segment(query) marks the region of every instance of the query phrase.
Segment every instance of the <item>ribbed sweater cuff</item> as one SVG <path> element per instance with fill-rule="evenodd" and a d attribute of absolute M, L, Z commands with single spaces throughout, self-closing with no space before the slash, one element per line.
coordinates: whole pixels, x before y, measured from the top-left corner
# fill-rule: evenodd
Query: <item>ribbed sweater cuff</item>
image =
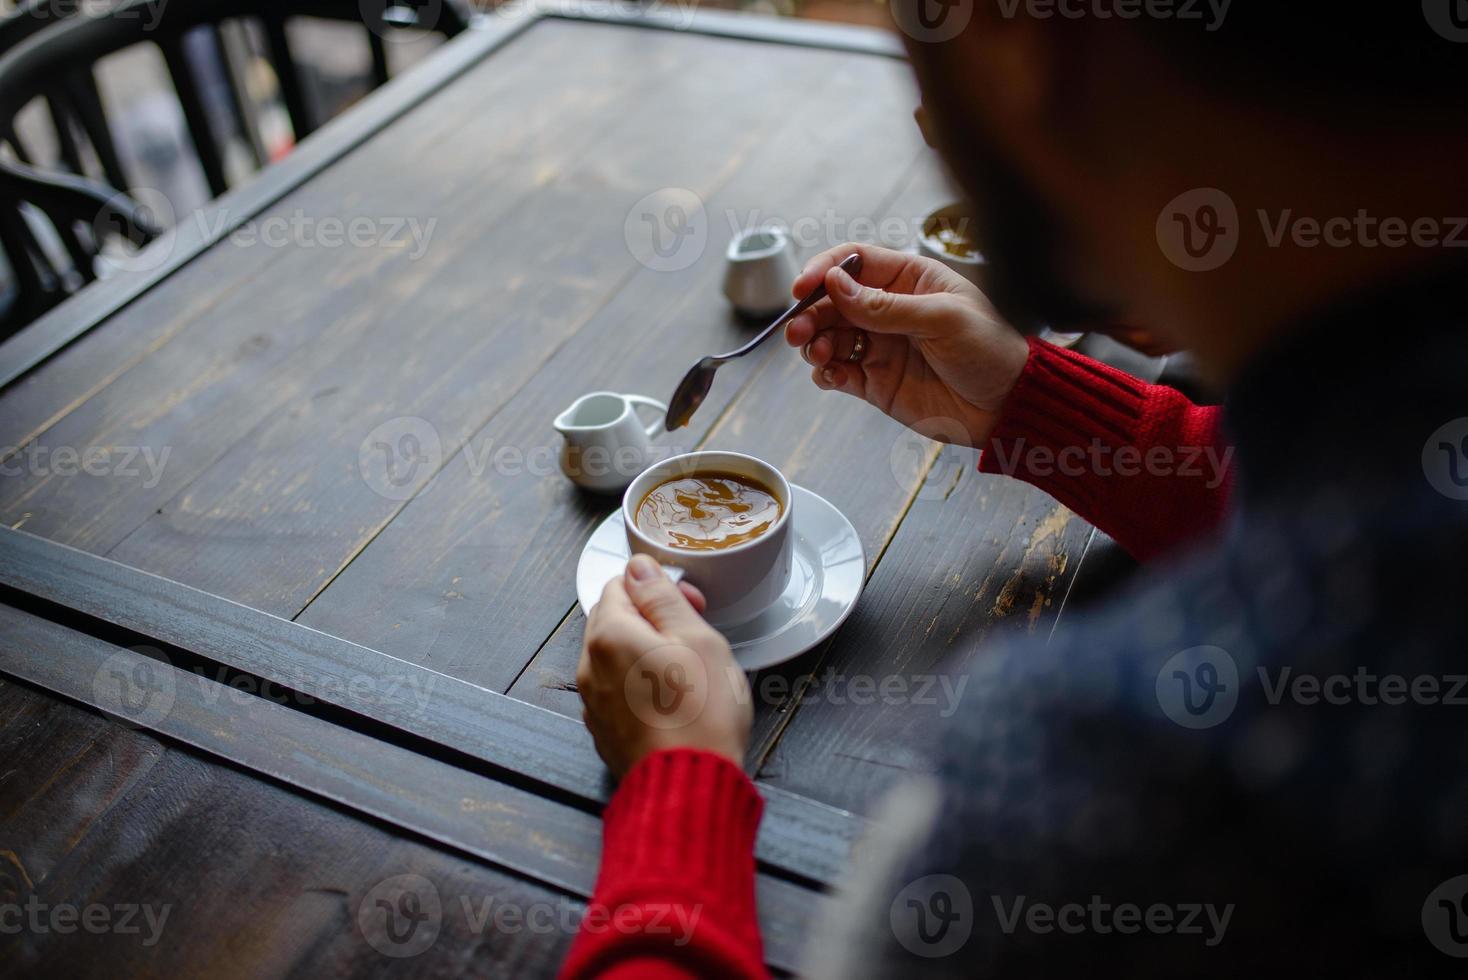
<path fill-rule="evenodd" d="M 615 974 L 654 977 L 763 977 L 762 948 L 756 911 L 754 843 L 764 802 L 739 766 L 718 755 L 701 750 L 681 749 L 655 752 L 632 767 L 604 812 L 603 849 L 600 875 L 580 931 L 560 974 L 565 979 Z"/>
<path fill-rule="evenodd" d="M 1220 431 L 1221 409 L 1195 406 L 1173 388 L 1149 384 L 1094 360 L 1036 339 L 1030 341 L 1030 357 L 980 458 L 980 471 L 1014 477 L 1040 488 L 1115 538 L 1138 559 L 1150 560 L 1217 527 L 1226 511 L 1232 479 L 1232 451 Z"/>
<path fill-rule="evenodd" d="M 740 768 L 720 755 L 691 748 L 654 752 L 629 770 L 604 813 L 604 845 L 601 869 L 602 882 L 635 881 L 642 885 L 663 880 L 713 896 L 746 896 L 753 907 L 754 843 L 764 803 L 752 783 Z"/>
<path fill-rule="evenodd" d="M 1037 339 L 1030 339 L 1030 358 L 1004 406 L 1003 414 L 980 461 L 981 471 L 1015 476 L 1034 483 L 1048 478 L 1048 472 L 1036 478 L 1032 471 L 1037 464 L 1042 471 L 1055 460 L 1052 454 L 1070 446 L 1088 446 L 1098 438 L 1111 445 L 1135 444 L 1146 436 L 1138 427 L 1143 418 L 1149 386 L 1134 377 L 1089 358 Z"/>

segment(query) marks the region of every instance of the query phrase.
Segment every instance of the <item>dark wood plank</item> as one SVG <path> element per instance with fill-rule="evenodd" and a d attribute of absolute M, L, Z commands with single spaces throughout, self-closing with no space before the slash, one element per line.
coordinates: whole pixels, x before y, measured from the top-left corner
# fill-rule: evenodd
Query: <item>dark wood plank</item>
<path fill-rule="evenodd" d="M 646 95 L 695 57 L 680 46 L 641 54 L 646 70 L 619 78 L 615 67 L 638 55 L 635 36 L 588 51 L 578 65 L 561 68 L 570 89 L 530 85 L 545 76 L 545 60 L 582 52 L 592 27 L 555 24 L 527 34 L 521 82 L 468 118 L 455 94 L 472 92 L 481 68 L 444 93 L 439 113 L 426 111 L 402 142 L 385 138 L 312 183 L 306 203 L 289 199 L 270 213 L 281 220 L 366 219 L 390 236 L 389 218 L 438 219 L 421 256 L 410 247 L 272 247 L 263 237 L 239 250 L 265 253 L 266 266 L 183 331 L 34 440 L 39 446 L 148 446 L 158 459 L 167 446 L 169 458 L 154 486 L 148 474 L 96 476 L 29 469 L 0 478 L 0 513 L 5 521 L 105 554 L 253 429 L 325 390 L 312 384 L 316 372 L 357 366 L 361 372 L 388 370 L 436 351 L 435 331 L 472 328 L 479 310 L 505 302 L 502 292 L 474 288 L 488 256 L 512 253 L 538 222 L 525 198 L 599 144 L 613 138 L 619 120 L 606 111 L 620 99 Z M 194 295 L 217 290 L 220 284 L 184 272 L 160 291 Z M 457 302 L 453 323 L 417 317 L 414 310 L 429 302 Z M 564 270 L 554 281 L 571 297 L 582 294 Z M 526 338 L 527 347 L 554 347 L 552 339 Z M 424 162 L 422 145 L 436 146 L 431 167 Z M 589 98 L 578 86 L 600 86 Z"/>
<path fill-rule="evenodd" d="M 229 667 L 379 723 L 400 735 L 417 738 L 489 766 L 506 779 L 594 808 L 608 799 L 610 788 L 605 770 L 580 722 L 209 594 L 20 532 L 0 530 L 0 549 L 9 559 L 0 568 L 0 585 L 193 654 L 213 665 Z M 865 822 L 832 808 L 779 790 L 769 797 L 756 854 L 766 865 L 806 881 L 829 883 L 839 874 Z M 37 647 L 22 647 L 19 652 L 36 657 Z"/>
<path fill-rule="evenodd" d="M 0 877 L 8 876 L 13 884 L 36 886 L 45 882 L 54 868 L 122 796 L 144 781 L 164 752 L 156 740 L 107 723 L 100 714 L 83 713 L 8 682 L 0 681 L 0 780 L 0 826 L 7 828 L 0 849 Z"/>
<path fill-rule="evenodd" d="M 779 58 L 764 61 L 763 82 L 712 119 L 700 110 L 746 82 L 739 42 L 660 36 L 663 54 L 645 44 L 604 65 L 605 82 L 636 79 L 634 103 L 596 125 L 602 135 L 573 165 L 554 175 L 540 171 L 525 203 L 464 240 L 433 244 L 434 257 L 383 271 L 380 285 L 364 283 L 339 316 L 371 316 L 393 325 L 363 337 L 369 357 L 323 350 L 318 342 L 271 384 L 297 378 L 296 393 L 109 553 L 117 559 L 281 615 L 295 615 L 433 478 L 442 458 L 466 461 L 457 451 L 564 345 L 582 346 L 579 328 L 639 267 L 623 239 L 626 216 L 645 190 L 687 181 L 702 196 L 731 174 L 789 118 L 768 96 L 785 85 L 808 85 L 836 67 L 836 55 L 779 50 Z M 405 416 L 429 433 L 419 441 L 427 458 L 400 487 L 365 480 L 362 465 L 382 466 L 375 439 L 397 450 Z M 496 548 L 512 548 L 517 521 L 502 513 L 494 528 Z M 426 503 L 444 521 L 451 487 L 435 483 Z M 455 226 L 484 224 L 471 217 L 445 213 L 436 237 L 451 235 Z M 480 500 L 498 490 L 493 469 L 471 487 Z M 589 350 L 588 384 L 596 387 L 595 361 L 605 347 Z M 551 366 L 559 396 L 564 399 L 568 372 Z M 546 408 L 534 422 L 541 430 L 563 405 Z M 518 673 L 533 647 L 521 647 L 510 669 Z M 244 390 L 233 397 L 259 401 L 261 393 Z M 400 565 L 393 573 L 399 582 L 413 570 Z M 305 286 L 293 279 L 287 290 L 297 295 Z M 666 141 L 671 126 L 680 138 Z"/>
<path fill-rule="evenodd" d="M 0 582 L 11 588 L 285 686 L 290 689 L 471 754 L 513 773 L 535 768 L 544 783 L 585 800 L 605 795 L 604 776 L 583 733 L 578 745 L 566 736 L 576 733 L 564 720 L 460 681 L 225 600 L 18 532 L 2 531 L 6 563 L 0 567 Z M 513 724 L 495 725 L 501 710 L 512 712 Z M 426 695 L 434 710 L 424 711 Z"/>
<path fill-rule="evenodd" d="M 10 738 L 26 717 L 45 717 L 45 730 L 25 732 L 34 753 L 0 788 L 19 778 L 56 784 L 57 790 L 17 811 L 0 812 L 0 884 L 7 902 L 68 906 L 151 906 L 152 920 L 140 908 L 131 915 L 130 933 L 22 929 L 0 935 L 0 956 L 9 975 L 92 976 L 145 976 L 379 975 L 412 963 L 413 970 L 493 976 L 552 976 L 573 935 L 556 918 L 548 931 L 496 929 L 478 914 L 486 902 L 580 913 L 582 902 L 574 897 L 396 835 L 395 831 L 164 745 L 144 733 L 128 731 L 94 714 L 7 683 L 4 702 L 16 711 L 0 732 Z M 438 895 L 442 912 L 436 940 L 411 959 L 394 959 L 378 949 L 397 950 L 374 932 L 375 947 L 358 924 L 362 904 L 375 902 L 380 882 L 405 874 L 421 875 Z M 58 815 L 87 804 L 60 791 L 68 783 L 100 786 L 111 782 L 112 758 L 99 750 L 75 755 L 73 730 L 118 753 L 147 753 L 156 758 L 146 780 L 100 801 L 72 837 L 47 832 L 40 804 L 59 804 Z"/>
<path fill-rule="evenodd" d="M 343 727 L 263 696 L 242 680 L 237 688 L 205 674 L 196 675 L 25 611 L 0 604 L 0 668 L 27 682 L 93 706 L 109 715 L 437 842 L 562 889 L 589 894 L 598 830 L 591 814 Z M 359 678 L 363 686 L 391 683 L 392 677 Z M 420 692 L 426 705 L 432 705 L 432 692 Z M 46 656 L 27 653 L 45 646 Z"/>
<path fill-rule="evenodd" d="M 167 665 L 20 610 L 0 605 L 0 668 L 59 694 L 86 702 L 129 724 L 136 724 L 351 810 L 571 895 L 590 897 L 599 863 L 600 825 L 593 815 L 319 719 L 271 699 L 242 684 L 223 684 Z M 768 881 L 762 888 L 770 962 L 791 966 L 810 902 L 796 887 Z M 105 681 L 114 672 L 140 679 L 123 701 L 119 686 Z M 22 818 L 38 814 L 33 799 L 18 809 Z M 34 855 L 30 862 L 48 874 L 54 858 L 38 866 Z M 44 644 L 49 652 L 40 657 L 26 655 Z M 110 746 L 109 732 L 93 735 Z M 50 777 L 48 789 L 69 769 Z M 137 741 L 123 732 L 124 747 Z M 24 769 L 38 768 L 33 758 Z"/>
<path fill-rule="evenodd" d="M 1091 527 L 1040 491 L 1008 478 L 977 473 L 973 451 L 945 448 L 870 581 L 861 604 L 824 657 L 806 667 L 795 691 L 755 697 L 759 712 L 789 719 L 766 737 L 775 744 L 760 772 L 762 781 L 845 808 L 865 813 L 883 790 L 907 772 L 927 771 L 929 755 L 945 719 L 964 709 L 962 681 L 971 661 L 992 644 L 1024 636 L 1046 638 L 1091 533 Z"/>
<path fill-rule="evenodd" d="M 1097 529 L 1088 545 L 1084 557 L 1065 600 L 1065 609 L 1081 608 L 1107 600 L 1141 572 L 1143 566 L 1133 558 L 1112 538 Z"/>
<path fill-rule="evenodd" d="M 790 221 L 828 209 L 839 218 L 878 213 L 919 155 L 920 143 L 908 120 L 912 91 L 899 66 L 883 59 L 813 60 L 825 79 L 816 90 L 836 121 L 815 131 L 795 116 L 705 204 L 714 226 L 698 263 L 677 273 L 643 269 L 475 436 L 432 487 L 398 516 L 300 617 L 302 622 L 501 691 L 507 689 L 574 602 L 574 569 L 586 537 L 615 501 L 578 492 L 552 467 L 559 440 L 549 423 L 581 391 L 607 388 L 665 397 L 690 363 L 707 350 L 737 345 L 750 329 L 733 318 L 719 292 L 726 244 L 736 226 L 758 214 Z M 721 371 L 711 402 L 690 427 L 663 441 L 682 450 L 694 447 L 761 361 L 790 355 L 773 345 Z M 800 425 L 770 425 L 765 433 L 750 429 L 738 445 L 763 453 L 782 428 L 795 442 L 804 438 L 806 404 L 790 405 Z M 480 465 L 504 446 L 551 468 L 501 472 Z M 893 484 L 885 509 L 901 511 L 900 490 Z M 768 380 L 750 397 L 768 401 L 774 388 Z M 851 169 L 840 162 L 860 155 L 867 164 Z M 891 132 L 873 144 L 872 127 Z"/>
<path fill-rule="evenodd" d="M 778 465 L 790 479 L 826 497 L 851 519 L 861 537 L 870 572 L 895 531 L 936 453 L 936 447 L 865 405 L 847 397 L 821 391 L 810 382 L 810 368 L 793 350 L 779 346 L 703 443 L 708 447 L 748 452 Z M 573 717 L 580 717 L 580 704 L 574 689 L 574 673 L 583 635 L 584 615 L 574 609 L 509 691 L 514 696 Z M 952 198 L 952 191 L 936 164 L 926 153 L 901 185 L 869 211 L 846 215 L 847 223 L 860 216 L 860 226 L 880 227 L 884 219 L 897 219 L 893 229 L 908 227 L 938 204 Z M 795 670 L 820 653 L 814 652 L 797 660 Z M 762 738 L 755 737 L 755 760 L 761 753 Z"/>

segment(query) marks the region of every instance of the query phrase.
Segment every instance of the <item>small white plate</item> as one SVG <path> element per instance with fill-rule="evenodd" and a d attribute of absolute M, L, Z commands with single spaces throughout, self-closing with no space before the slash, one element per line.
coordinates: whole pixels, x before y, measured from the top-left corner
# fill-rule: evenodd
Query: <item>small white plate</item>
<path fill-rule="evenodd" d="M 850 614 L 862 590 L 866 557 L 858 534 L 843 514 L 821 496 L 792 483 L 794 498 L 793 525 L 794 544 L 791 580 L 778 600 L 753 620 L 721 631 L 729 641 L 740 667 L 750 672 L 782 663 L 810 650 L 832 634 Z M 584 549 L 577 568 L 577 594 L 583 613 L 597 603 L 607 582 L 623 572 L 630 556 L 620 507 L 597 527 Z"/>

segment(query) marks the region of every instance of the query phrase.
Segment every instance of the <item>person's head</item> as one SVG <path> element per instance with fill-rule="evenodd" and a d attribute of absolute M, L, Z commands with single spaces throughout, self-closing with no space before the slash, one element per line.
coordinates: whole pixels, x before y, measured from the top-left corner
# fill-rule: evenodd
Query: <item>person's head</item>
<path fill-rule="evenodd" d="M 993 300 L 1019 326 L 1084 322 L 1121 314 L 1197 351 L 1209 372 L 1223 381 L 1289 320 L 1360 289 L 1468 255 L 1468 232 L 1452 219 L 1468 215 L 1468 126 L 1461 86 L 1468 64 L 1468 19 L 1454 20 L 1458 0 L 1369 4 L 1294 0 L 893 0 L 894 17 L 904 33 L 939 148 L 975 206 L 979 242 L 993 265 Z"/>

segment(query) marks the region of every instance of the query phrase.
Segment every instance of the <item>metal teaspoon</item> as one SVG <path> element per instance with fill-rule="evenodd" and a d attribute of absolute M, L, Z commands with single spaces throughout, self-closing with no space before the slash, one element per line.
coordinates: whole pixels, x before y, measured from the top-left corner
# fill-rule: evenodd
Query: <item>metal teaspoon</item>
<path fill-rule="evenodd" d="M 751 340 L 740 348 L 724 354 L 707 356 L 698 361 L 681 380 L 670 400 L 665 420 L 665 430 L 671 431 L 686 425 L 709 393 L 718 367 L 729 361 L 743 356 L 754 350 L 785 324 L 826 296 L 827 291 L 823 281 L 803 299 L 794 304 Z M 854 277 L 859 274 L 862 263 L 861 255 L 854 253 L 840 263 L 839 267 Z"/>

